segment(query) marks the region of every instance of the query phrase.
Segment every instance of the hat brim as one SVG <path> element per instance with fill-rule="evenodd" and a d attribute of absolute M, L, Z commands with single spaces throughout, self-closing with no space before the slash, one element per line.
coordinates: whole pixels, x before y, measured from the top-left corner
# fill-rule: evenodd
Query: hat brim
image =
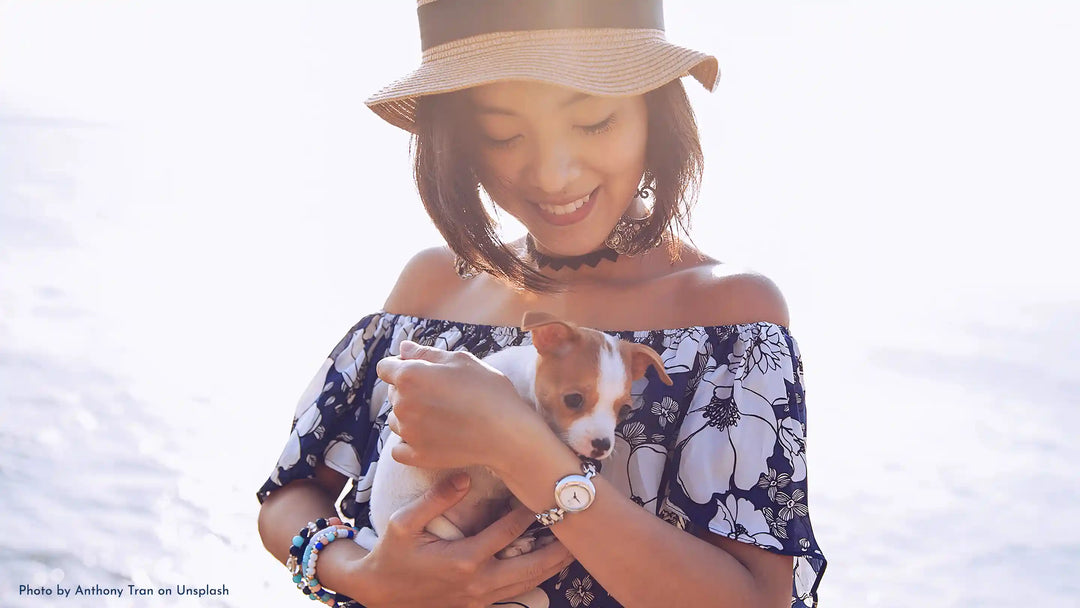
<path fill-rule="evenodd" d="M 645 93 L 686 75 L 692 76 L 711 92 L 719 80 L 719 66 L 715 57 L 669 43 L 660 30 L 591 29 L 587 30 L 555 30 L 485 34 L 435 47 L 426 52 L 420 68 L 384 88 L 365 101 L 366 105 L 388 122 L 410 132 L 415 132 L 416 98 L 428 95 L 451 92 L 494 82 L 520 80 L 544 82 L 599 96 L 631 96 Z"/>

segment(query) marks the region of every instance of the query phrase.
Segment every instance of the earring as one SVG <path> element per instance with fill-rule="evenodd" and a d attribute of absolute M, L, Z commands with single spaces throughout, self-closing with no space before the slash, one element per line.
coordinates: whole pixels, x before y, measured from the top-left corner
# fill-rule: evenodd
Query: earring
<path fill-rule="evenodd" d="M 641 218 L 631 218 L 624 216 L 619 219 L 612 231 L 605 240 L 605 245 L 621 255 L 637 255 L 656 247 L 662 242 L 662 234 L 653 242 L 638 247 L 634 247 L 634 240 L 644 227 L 648 224 L 651 217 L 651 213 Z M 639 190 L 638 197 L 645 200 L 654 195 L 653 188 L 646 186 Z"/>
<path fill-rule="evenodd" d="M 631 253 L 634 239 L 648 222 L 648 218 L 643 219 L 622 217 L 617 223 L 612 231 L 605 240 L 605 245 L 621 255 L 635 255 L 653 247 L 648 247 L 639 252 Z"/>

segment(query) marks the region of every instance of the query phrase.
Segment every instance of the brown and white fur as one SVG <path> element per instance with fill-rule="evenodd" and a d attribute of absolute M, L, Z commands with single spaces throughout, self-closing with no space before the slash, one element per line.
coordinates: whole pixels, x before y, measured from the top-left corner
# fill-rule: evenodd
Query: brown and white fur
<path fill-rule="evenodd" d="M 532 344 L 505 348 L 483 359 L 512 382 L 520 396 L 537 410 L 555 433 L 579 455 L 601 460 L 611 455 L 616 423 L 630 411 L 632 381 L 644 376 L 648 367 L 653 365 L 663 383 L 672 384 L 657 353 L 647 346 L 617 339 L 596 330 L 580 327 L 545 313 L 530 311 L 523 316 L 522 329 L 532 333 Z M 382 449 L 373 481 L 370 500 L 370 519 L 376 534 L 382 535 L 392 513 L 419 496 L 432 486 L 461 469 L 429 470 L 403 465 L 392 458 L 390 450 L 402 440 L 391 431 Z M 509 509 L 512 495 L 502 482 L 486 467 L 474 466 L 463 469 L 471 475 L 471 488 L 463 500 L 427 526 L 427 531 L 445 540 L 455 540 L 477 533 Z M 530 552 L 532 540 L 520 539 L 498 555 L 503 558 Z"/>

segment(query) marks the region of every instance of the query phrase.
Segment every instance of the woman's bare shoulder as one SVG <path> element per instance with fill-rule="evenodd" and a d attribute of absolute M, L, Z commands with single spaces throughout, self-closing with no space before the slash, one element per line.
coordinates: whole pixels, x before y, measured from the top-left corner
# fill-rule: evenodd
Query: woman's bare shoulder
<path fill-rule="evenodd" d="M 681 296 L 681 315 L 686 326 L 702 325 L 707 326 L 758 322 L 762 321 L 787 326 L 790 322 L 787 304 L 778 286 L 769 277 L 748 268 L 721 262 L 707 257 L 705 261 L 679 273 L 678 286 Z"/>
<path fill-rule="evenodd" d="M 404 266 L 383 307 L 385 311 L 413 316 L 428 317 L 433 316 L 436 305 L 457 292 L 464 283 L 455 270 L 455 256 L 447 246 L 436 246 L 419 251 Z"/>

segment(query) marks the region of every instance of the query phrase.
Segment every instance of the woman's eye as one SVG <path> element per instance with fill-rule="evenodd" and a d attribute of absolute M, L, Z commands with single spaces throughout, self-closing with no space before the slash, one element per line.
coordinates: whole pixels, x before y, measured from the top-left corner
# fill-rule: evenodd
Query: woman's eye
<path fill-rule="evenodd" d="M 631 406 L 625 403 L 620 409 L 618 417 L 619 420 L 622 421 L 627 419 L 631 413 Z"/>
<path fill-rule="evenodd" d="M 580 127 L 581 129 L 590 134 L 594 135 L 603 133 L 611 129 L 614 122 L 615 114 L 612 114 L 602 121 L 594 124 Z"/>
<path fill-rule="evenodd" d="M 504 148 L 512 146 L 518 139 L 521 135 L 515 135 L 515 136 L 503 139 L 499 139 L 487 136 L 484 136 L 484 139 L 487 144 L 493 147 L 500 148 Z"/>
<path fill-rule="evenodd" d="M 572 393 L 564 396 L 564 402 L 567 407 L 571 409 L 576 410 L 581 408 L 583 404 L 583 396 L 578 393 Z"/>

